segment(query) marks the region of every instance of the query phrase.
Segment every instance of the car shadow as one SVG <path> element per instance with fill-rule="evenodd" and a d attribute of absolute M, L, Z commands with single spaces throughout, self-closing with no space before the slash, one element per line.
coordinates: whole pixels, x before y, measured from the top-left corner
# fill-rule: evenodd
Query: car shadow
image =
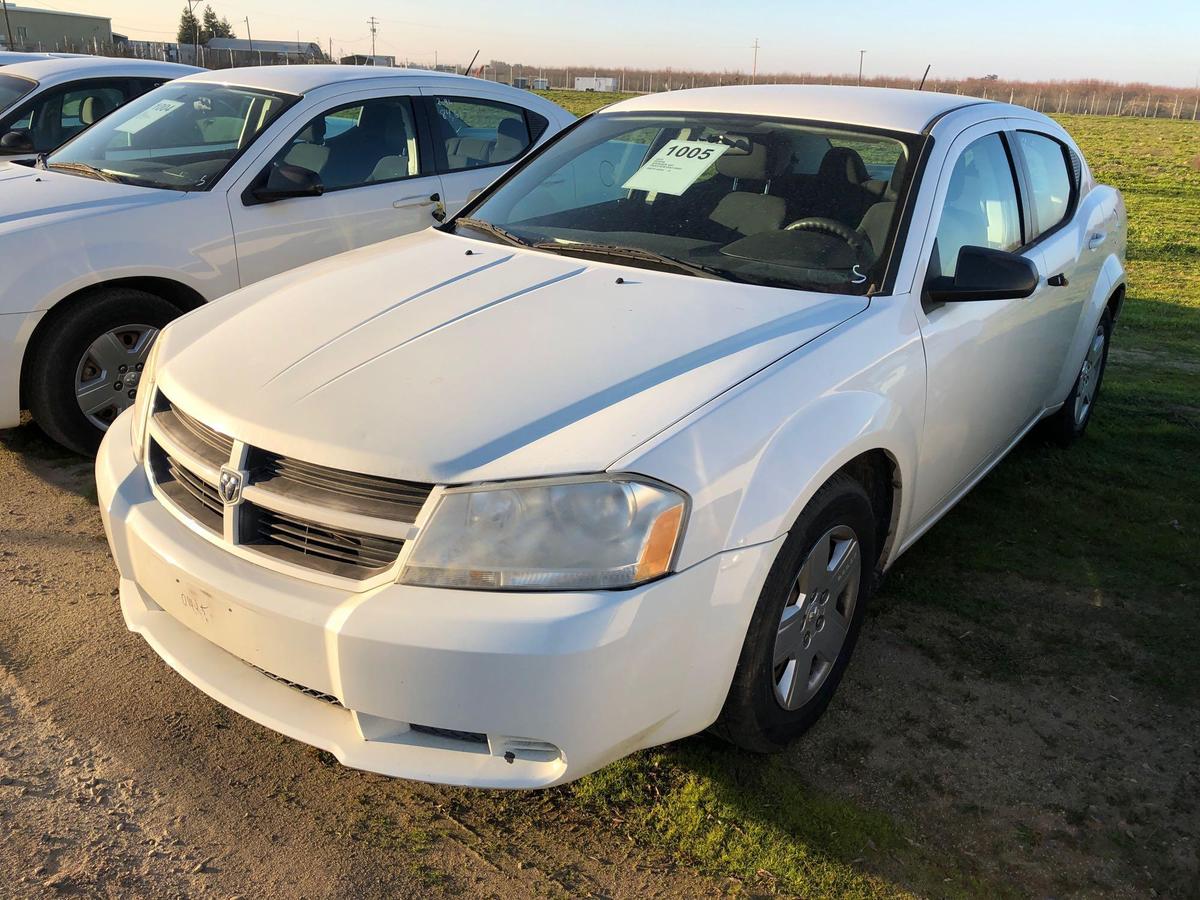
<path fill-rule="evenodd" d="M 94 472 L 94 460 L 62 447 L 47 437 L 37 425 L 26 416 L 20 425 L 15 428 L 0 430 L 0 449 L 9 452 L 14 459 L 28 471 L 44 481 L 82 497 L 93 503 L 97 503 Z M 0 479 L 4 469 L 0 466 Z"/>

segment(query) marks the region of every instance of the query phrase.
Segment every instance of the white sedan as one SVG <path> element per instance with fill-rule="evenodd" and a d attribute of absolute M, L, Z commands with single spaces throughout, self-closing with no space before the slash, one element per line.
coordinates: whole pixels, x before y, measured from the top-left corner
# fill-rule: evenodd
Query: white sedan
<path fill-rule="evenodd" d="M 26 53 L 34 59 L 6 65 L 0 73 L 0 162 L 31 161 L 40 153 L 51 151 L 124 104 L 173 79 L 203 71 L 196 67 L 158 61 L 82 56 L 39 58 Z"/>
<path fill-rule="evenodd" d="M 98 493 L 118 571 L 125 622 L 192 683 L 247 717 L 331 752 L 349 766 L 411 778 L 478 786 L 539 787 L 574 779 L 632 751 L 710 728 L 751 750 L 776 750 L 811 726 L 829 703 L 852 653 L 876 579 L 1038 423 L 1066 443 L 1082 434 L 1091 419 L 1125 285 L 1125 212 L 1118 191 L 1096 183 L 1072 138 L 1049 118 L 1019 107 L 936 93 L 784 86 L 721 88 L 652 95 L 620 103 L 582 121 L 507 175 L 446 226 L 297 270 L 193 313 L 164 330 L 132 411 L 112 427 L 97 458 Z"/>
<path fill-rule="evenodd" d="M 50 437 L 80 452 L 94 452 L 104 429 L 132 402 L 138 378 L 158 330 L 181 313 L 263 278 L 321 258 L 427 227 L 456 212 L 512 162 L 574 120 L 562 108 L 529 92 L 477 79 L 417 70 L 340 66 L 280 66 L 205 72 L 172 82 L 135 100 L 54 152 L 37 168 L 0 164 L 0 256 L 5 262 L 0 288 L 0 428 L 16 425 L 24 407 Z M 336 289 L 326 301 L 339 304 L 345 296 Z M 0 91 L 9 76 L 0 70 Z"/>

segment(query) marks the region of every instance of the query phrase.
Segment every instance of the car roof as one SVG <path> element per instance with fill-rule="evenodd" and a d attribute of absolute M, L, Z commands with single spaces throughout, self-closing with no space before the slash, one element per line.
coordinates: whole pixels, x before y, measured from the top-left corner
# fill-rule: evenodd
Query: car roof
<path fill-rule="evenodd" d="M 516 90 L 507 85 L 452 73 L 419 69 L 365 66 L 332 65 L 296 65 L 292 66 L 257 66 L 206 71 L 190 76 L 188 80 L 215 82 L 286 93 L 303 94 L 324 86 L 373 80 L 417 80 L 438 79 L 462 82 L 464 87 L 473 84 L 503 90 Z"/>
<path fill-rule="evenodd" d="M 604 113 L 629 112 L 691 112 L 745 114 L 816 121 L 868 127 L 894 131 L 920 133 L 941 116 L 955 109 L 991 101 L 954 94 L 889 88 L 789 84 L 785 85 L 748 85 L 702 88 L 649 94 L 616 103 L 604 109 Z"/>
<path fill-rule="evenodd" d="M 196 67 L 150 60 L 83 56 L 79 57 L 42 59 L 26 62 L 16 63 L 4 67 L 4 73 L 32 79 L 41 82 L 51 83 L 71 78 L 88 77 L 163 76 L 171 78 L 204 71 Z"/>

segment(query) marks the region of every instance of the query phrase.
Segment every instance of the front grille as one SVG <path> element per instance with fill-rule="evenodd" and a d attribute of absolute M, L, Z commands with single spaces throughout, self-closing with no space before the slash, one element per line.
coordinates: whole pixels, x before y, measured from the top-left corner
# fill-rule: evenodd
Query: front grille
<path fill-rule="evenodd" d="M 279 683 L 298 691 L 307 696 L 338 707 L 345 708 L 336 696 L 303 685 L 270 672 L 258 666 L 251 664 L 253 668 L 269 678 Z"/>
<path fill-rule="evenodd" d="M 487 734 L 434 727 L 415 724 L 410 724 L 410 729 L 415 732 L 452 740 L 476 744 L 488 744 Z"/>
<path fill-rule="evenodd" d="M 235 542 L 265 556 L 326 574 L 363 581 L 393 567 L 403 546 L 402 537 L 429 497 L 431 485 L 338 470 L 254 447 L 243 448 L 235 439 L 200 422 L 159 394 L 153 408 L 149 461 L 155 483 L 177 509 L 220 536 L 226 533 L 227 516 Z M 224 468 L 244 466 L 243 501 L 225 507 L 217 488 L 218 472 Z M 372 520 L 378 520 L 378 533 L 372 533 Z M 348 521 L 357 531 L 343 527 Z"/>
<path fill-rule="evenodd" d="M 254 474 L 254 483 L 262 488 L 295 499 L 334 509 L 403 522 L 413 522 L 432 490 L 430 485 L 349 472 L 306 462 L 282 455 L 258 451 L 249 462 Z"/>
<path fill-rule="evenodd" d="M 254 545 L 260 552 L 282 560 L 349 577 L 364 578 L 378 573 L 394 564 L 403 545 L 403 540 L 368 535 L 344 529 L 336 528 L 281 513 L 248 503 L 243 526 L 243 543 Z"/>

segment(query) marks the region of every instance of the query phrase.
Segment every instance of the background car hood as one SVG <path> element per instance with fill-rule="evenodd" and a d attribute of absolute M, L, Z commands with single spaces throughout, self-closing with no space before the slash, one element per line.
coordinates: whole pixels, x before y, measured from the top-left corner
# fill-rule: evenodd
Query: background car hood
<path fill-rule="evenodd" d="M 735 384 L 865 308 L 867 298 L 804 293 L 614 266 L 447 235 L 431 230 L 318 262 L 236 292 L 179 320 L 164 333 L 158 384 L 171 400 L 212 427 L 259 446 L 322 464 L 384 476 L 443 483 L 603 470 L 621 456 Z"/>
<path fill-rule="evenodd" d="M 125 185 L 88 177 L 6 163 L 0 165 L 0 233 L 48 224 L 67 219 L 74 220 L 92 215 L 107 214 L 127 207 L 176 201 L 187 196 L 181 192 Z"/>

